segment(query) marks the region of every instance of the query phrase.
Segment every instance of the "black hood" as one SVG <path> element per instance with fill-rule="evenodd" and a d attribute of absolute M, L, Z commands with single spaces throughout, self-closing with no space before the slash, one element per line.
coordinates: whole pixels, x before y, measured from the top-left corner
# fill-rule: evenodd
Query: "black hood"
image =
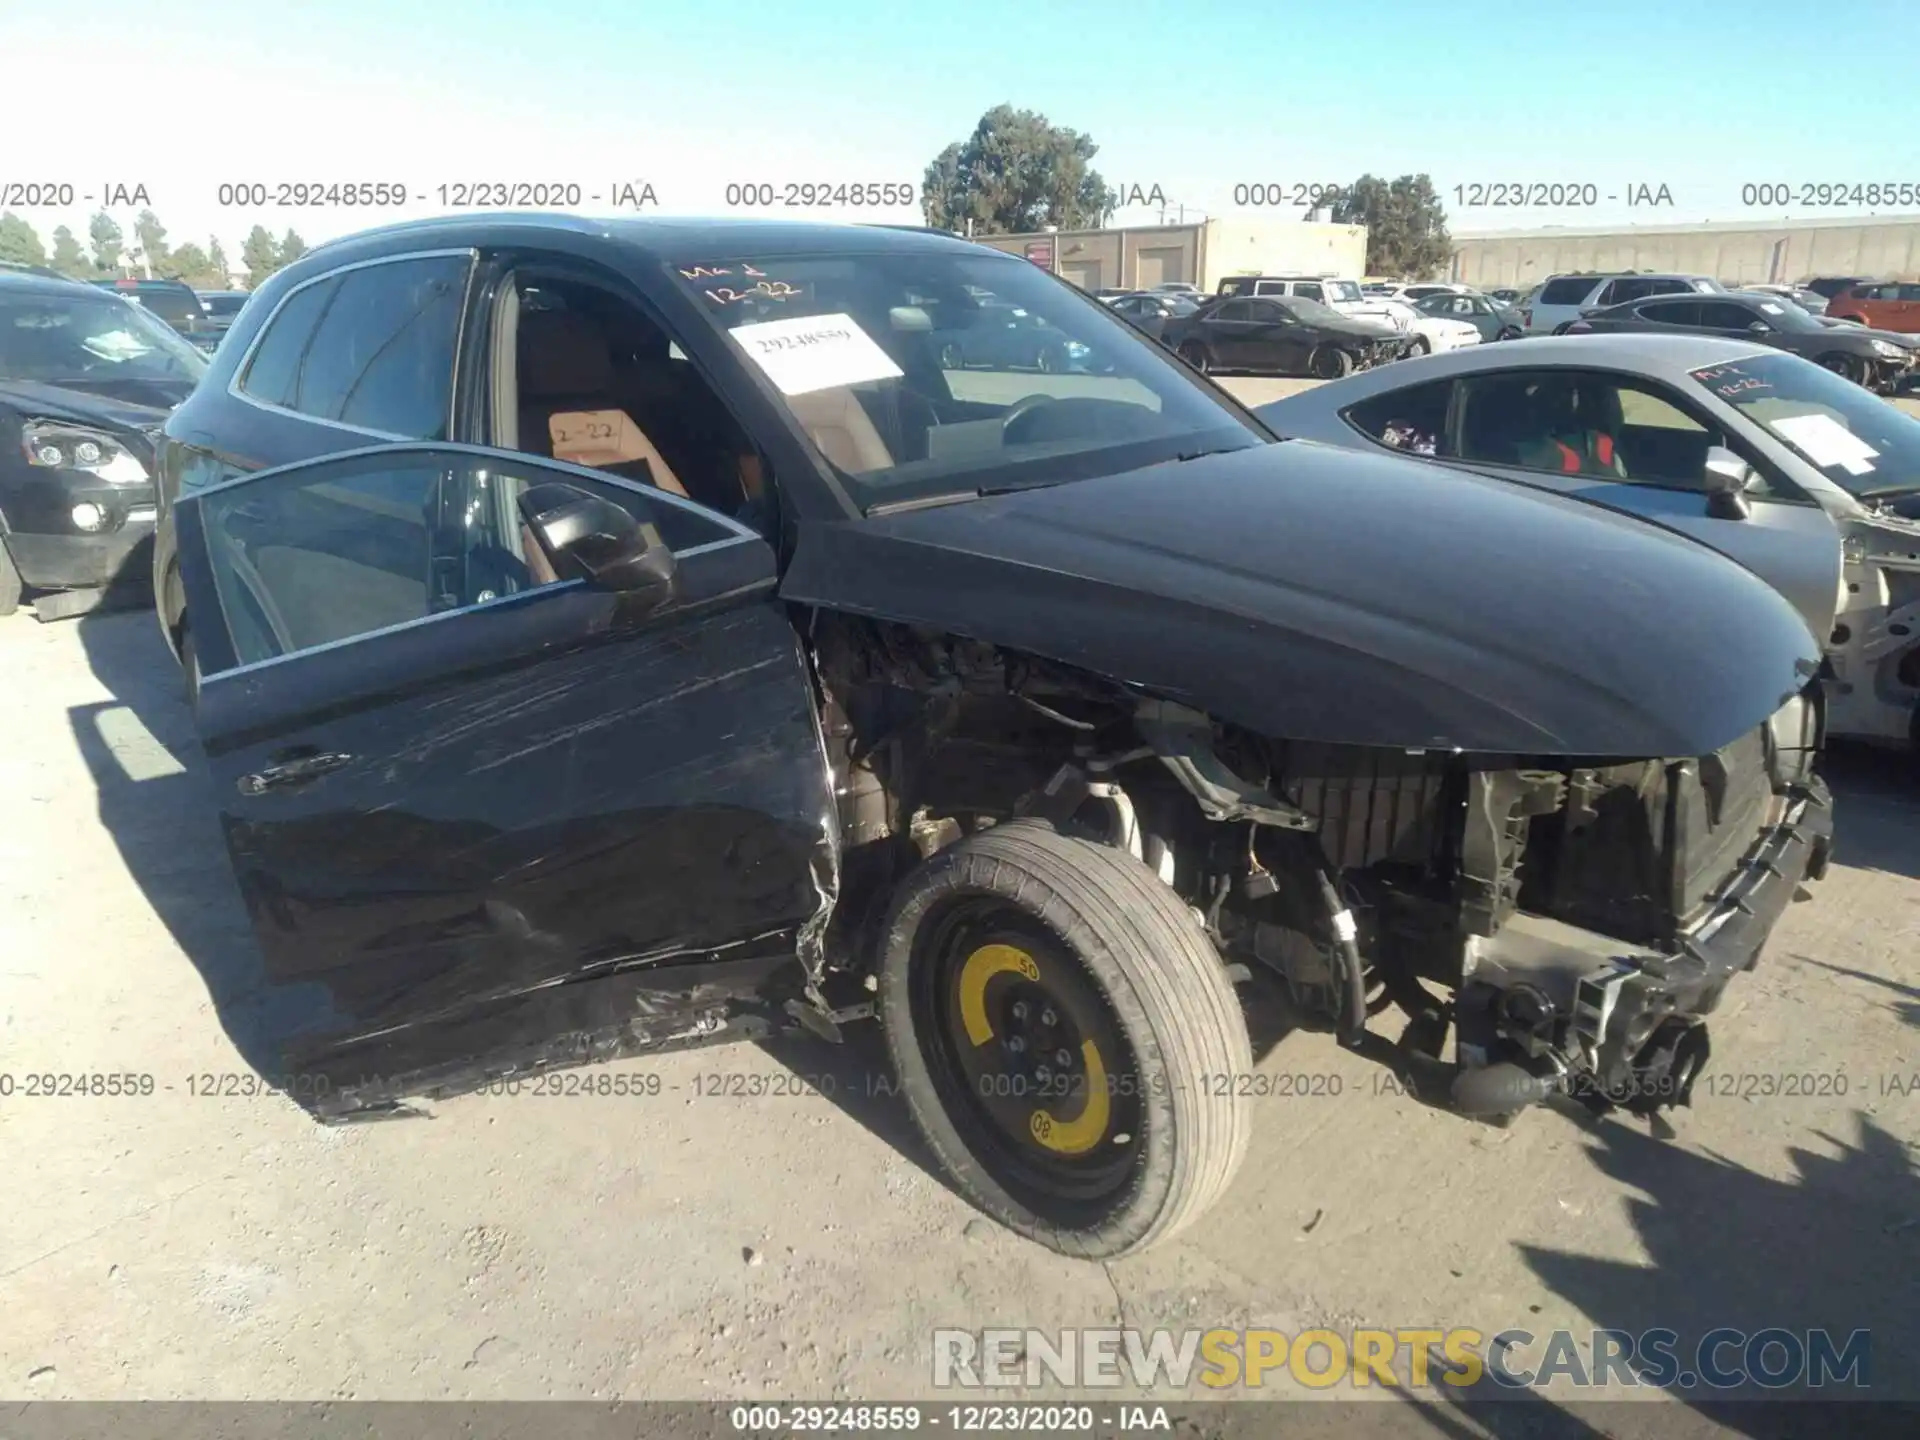
<path fill-rule="evenodd" d="M 141 432 L 161 422 L 193 390 L 192 382 L 133 379 L 72 380 L 58 386 L 30 381 L 0 379 L 0 402 L 28 417 L 68 421 L 105 427 L 122 432 Z"/>
<path fill-rule="evenodd" d="M 1269 736 L 1401 748 L 1447 748 L 1508 754 L 1654 758 L 1707 754 L 1752 729 L 1813 678 L 1821 652 L 1796 611 L 1766 583 L 1703 545 L 1607 511 L 1489 478 L 1457 476 L 1439 485 L 1425 463 L 1293 441 L 1030 491 L 803 529 L 781 594 L 793 601 L 930 627 L 1059 660 L 1184 702 Z"/>

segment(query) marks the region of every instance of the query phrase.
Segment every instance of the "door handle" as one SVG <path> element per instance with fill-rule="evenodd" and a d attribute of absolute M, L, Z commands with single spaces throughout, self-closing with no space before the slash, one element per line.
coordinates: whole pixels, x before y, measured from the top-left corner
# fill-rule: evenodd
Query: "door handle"
<path fill-rule="evenodd" d="M 240 777 L 236 785 L 241 794 L 252 796 L 277 788 L 284 788 L 306 783 L 344 767 L 352 761 L 352 755 L 336 752 L 326 752 L 298 758 Z"/>

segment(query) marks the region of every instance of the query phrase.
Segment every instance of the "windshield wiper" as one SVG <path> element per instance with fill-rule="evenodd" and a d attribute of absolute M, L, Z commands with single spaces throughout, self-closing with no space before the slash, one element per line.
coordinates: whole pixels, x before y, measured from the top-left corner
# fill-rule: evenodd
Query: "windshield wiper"
<path fill-rule="evenodd" d="M 870 517 L 901 513 L 975 500 L 987 494 L 1000 492 L 981 489 L 969 489 L 954 491 L 944 491 L 876 503 L 867 507 L 862 514 Z"/>

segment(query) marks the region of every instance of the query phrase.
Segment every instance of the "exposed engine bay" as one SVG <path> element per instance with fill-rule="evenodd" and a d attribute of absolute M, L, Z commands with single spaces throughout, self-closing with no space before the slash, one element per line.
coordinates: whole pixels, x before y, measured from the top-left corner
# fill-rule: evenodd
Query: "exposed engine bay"
<path fill-rule="evenodd" d="M 1756 729 L 1707 756 L 1640 758 L 1460 754 L 1293 741 L 1250 733 L 1180 704 L 1059 664 L 939 633 L 818 610 L 809 624 L 825 739 L 839 794 L 844 854 L 835 954 L 860 964 L 862 931 L 898 876 L 957 837 L 1026 815 L 1127 850 L 1187 902 L 1229 966 L 1275 977 L 1298 1012 L 1332 1027 L 1351 1048 L 1369 1042 L 1369 1020 L 1395 1008 L 1407 1019 L 1397 1052 L 1444 1075 L 1449 1105 L 1496 1120 L 1556 1093 L 1643 1112 L 1684 1103 L 1707 1055 L 1705 1022 L 1732 976 L 1752 967 L 1795 878 L 1824 872 L 1831 836 L 1824 786 L 1811 774 L 1823 722 L 1812 686 Z"/>

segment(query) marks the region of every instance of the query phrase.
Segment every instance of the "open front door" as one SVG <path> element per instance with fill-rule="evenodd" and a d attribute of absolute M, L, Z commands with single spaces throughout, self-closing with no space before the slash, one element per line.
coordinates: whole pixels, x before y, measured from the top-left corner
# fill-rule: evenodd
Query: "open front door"
<path fill-rule="evenodd" d="M 806 658 L 776 592 L 776 558 L 767 543 L 731 520 L 646 486 L 523 455 L 447 445 L 387 446 L 256 473 L 180 500 L 180 560 L 202 673 L 197 713 L 236 877 L 259 941 L 264 1014 L 295 1097 L 321 1110 L 348 1112 L 425 1090 L 461 1090 L 495 1075 L 754 1031 L 795 970 L 795 949 L 823 923 L 837 884 L 837 836 Z"/>

